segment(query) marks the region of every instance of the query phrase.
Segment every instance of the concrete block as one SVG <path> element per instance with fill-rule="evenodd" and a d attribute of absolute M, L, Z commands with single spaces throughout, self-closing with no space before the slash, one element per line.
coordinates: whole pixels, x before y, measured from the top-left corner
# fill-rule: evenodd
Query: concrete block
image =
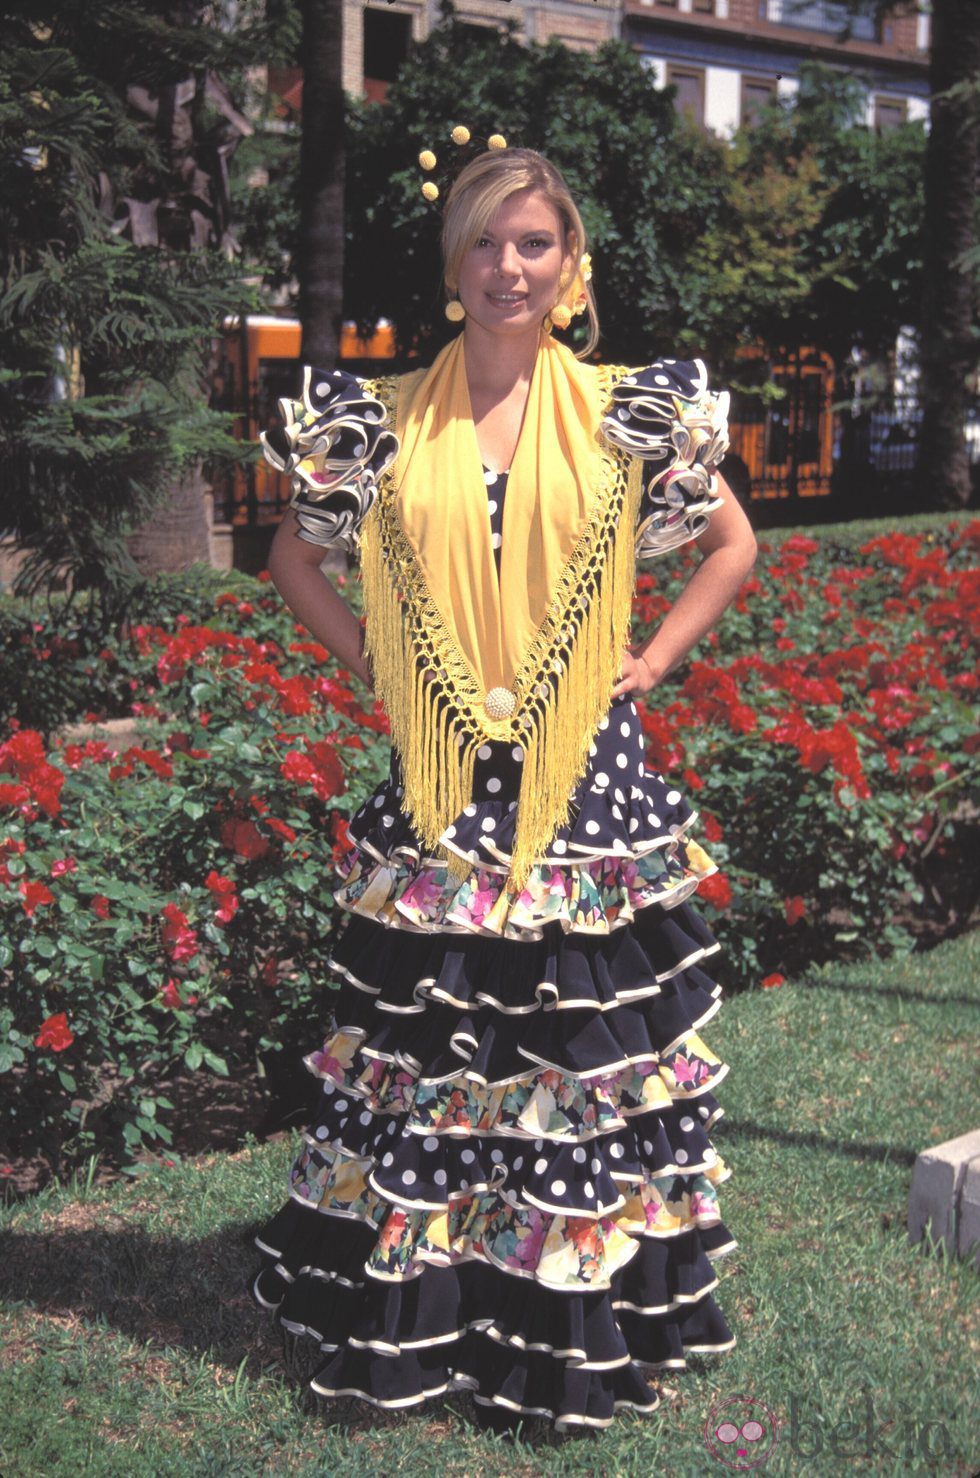
<path fill-rule="evenodd" d="M 935 1240 L 942 1239 L 952 1254 L 957 1254 L 957 1227 L 962 1193 L 968 1167 L 975 1161 L 980 1162 L 980 1128 L 923 1151 L 917 1158 L 913 1172 L 907 1221 L 909 1240 L 915 1244 L 923 1238 L 927 1224 L 931 1221 L 932 1235 Z"/>
<path fill-rule="evenodd" d="M 966 1169 L 961 1191 L 958 1215 L 958 1255 L 965 1260 L 970 1260 L 980 1270 L 980 1157 L 970 1162 Z"/>

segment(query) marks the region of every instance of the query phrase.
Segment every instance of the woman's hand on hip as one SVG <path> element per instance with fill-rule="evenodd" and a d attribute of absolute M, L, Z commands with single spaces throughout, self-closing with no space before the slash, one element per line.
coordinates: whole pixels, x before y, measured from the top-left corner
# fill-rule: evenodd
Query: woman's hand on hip
<path fill-rule="evenodd" d="M 628 648 L 623 651 L 620 679 L 613 690 L 612 697 L 616 698 L 625 695 L 640 696 L 650 691 L 656 684 L 658 680 L 645 659 L 632 649 Z"/>

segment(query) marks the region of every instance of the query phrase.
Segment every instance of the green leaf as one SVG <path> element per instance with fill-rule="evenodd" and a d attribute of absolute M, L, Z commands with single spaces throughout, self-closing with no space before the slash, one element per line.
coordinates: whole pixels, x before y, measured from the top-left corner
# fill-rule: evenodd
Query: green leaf
<path fill-rule="evenodd" d="M 184 1055 L 184 1063 L 189 1071 L 196 1071 L 201 1065 L 204 1058 L 204 1049 L 200 1043 L 194 1042 L 187 1049 Z"/>

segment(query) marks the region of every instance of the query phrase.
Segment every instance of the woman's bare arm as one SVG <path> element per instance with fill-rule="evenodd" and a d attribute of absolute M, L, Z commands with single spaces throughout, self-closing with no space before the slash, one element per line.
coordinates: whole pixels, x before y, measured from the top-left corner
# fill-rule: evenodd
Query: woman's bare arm
<path fill-rule="evenodd" d="M 320 567 L 326 550 L 298 537 L 299 523 L 293 509 L 288 508 L 273 539 L 268 558 L 268 568 L 272 580 L 288 608 L 310 633 L 369 688 L 374 689 L 371 672 L 362 652 L 363 632 L 358 618 Z"/>
<path fill-rule="evenodd" d="M 734 598 L 757 558 L 757 543 L 749 521 L 728 485 L 719 475 L 717 479 L 717 491 L 724 505 L 712 515 L 707 530 L 694 541 L 705 557 L 694 572 L 658 629 L 644 644 L 633 646 L 624 654 L 621 679 L 612 692 L 614 697 L 627 693 L 641 694 L 647 692 L 682 662 L 693 646 L 711 629 Z"/>

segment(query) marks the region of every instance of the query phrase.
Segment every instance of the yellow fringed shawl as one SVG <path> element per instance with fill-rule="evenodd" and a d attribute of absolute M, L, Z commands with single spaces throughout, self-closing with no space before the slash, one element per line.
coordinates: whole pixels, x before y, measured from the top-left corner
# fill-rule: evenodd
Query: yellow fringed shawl
<path fill-rule="evenodd" d="M 405 809 L 432 855 L 445 851 L 457 876 L 469 865 L 440 845 L 440 836 L 471 799 L 476 750 L 489 739 L 521 746 L 525 756 L 507 889 L 517 891 L 567 815 L 575 788 L 585 771 L 595 728 L 607 713 L 628 636 L 635 577 L 635 533 L 641 490 L 641 460 L 602 444 L 598 427 L 620 367 L 588 367 L 543 333 L 504 503 L 500 577 L 495 566 L 485 485 L 469 399 L 461 334 L 439 354 L 430 369 L 366 386 L 393 410 L 401 453 L 380 482 L 378 496 L 360 528 L 360 550 L 366 621 L 365 646 L 402 765 Z"/>

